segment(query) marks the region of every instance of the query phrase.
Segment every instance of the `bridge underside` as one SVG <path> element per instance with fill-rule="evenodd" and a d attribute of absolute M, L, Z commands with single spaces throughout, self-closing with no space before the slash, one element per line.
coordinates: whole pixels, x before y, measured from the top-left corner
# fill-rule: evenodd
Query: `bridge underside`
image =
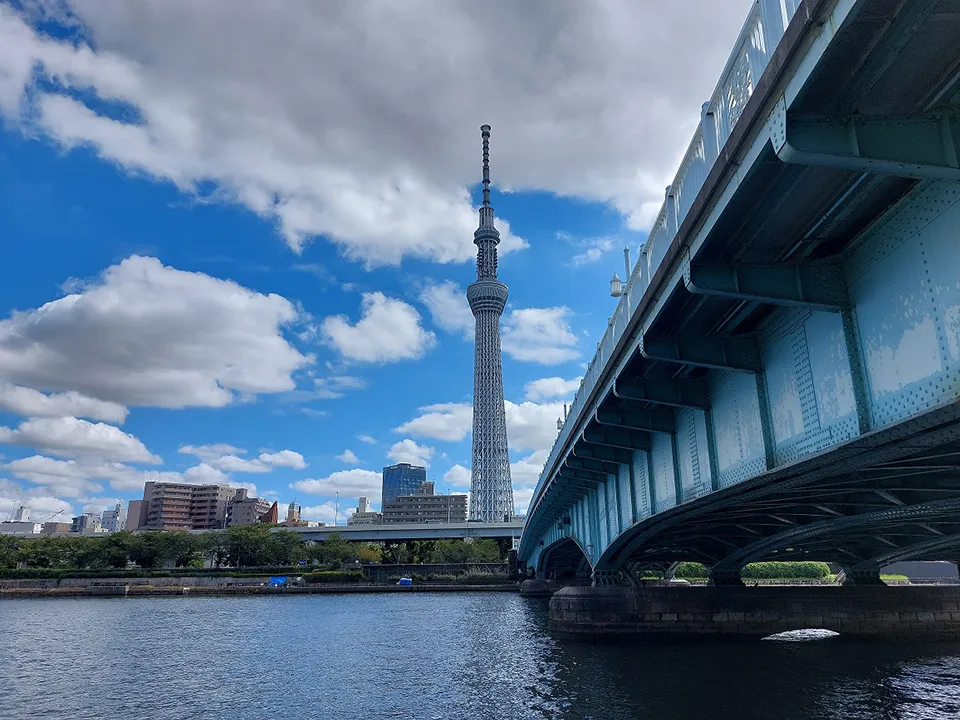
<path fill-rule="evenodd" d="M 542 569 L 547 547 L 568 536 L 598 573 L 639 570 L 685 559 L 709 565 L 715 582 L 737 582 L 741 566 L 759 560 L 817 559 L 840 563 L 856 582 L 879 582 L 879 568 L 901 559 L 960 559 L 960 248 L 960 4 L 946 0 L 865 0 L 808 2 L 821 17 L 795 18 L 685 216 L 680 215 L 667 246 L 649 241 L 646 252 L 657 256 L 625 330 L 588 400 L 555 465 L 545 468 L 550 484 L 532 501 L 520 556 Z M 799 87 L 781 77 L 791 51 L 812 53 L 834 7 L 852 7 Z"/>

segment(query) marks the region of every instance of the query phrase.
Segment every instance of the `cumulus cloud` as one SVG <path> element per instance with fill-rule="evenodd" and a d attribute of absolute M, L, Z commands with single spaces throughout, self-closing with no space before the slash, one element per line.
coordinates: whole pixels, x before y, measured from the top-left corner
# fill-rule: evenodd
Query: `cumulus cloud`
<path fill-rule="evenodd" d="M 417 417 L 395 428 L 394 432 L 412 435 L 416 437 L 427 437 L 447 441 L 462 441 L 472 427 L 472 406 L 462 403 L 439 403 L 418 408 L 421 414 Z"/>
<path fill-rule="evenodd" d="M 58 497 L 53 496 L 44 488 L 24 488 L 8 480 L 0 478 L 0 519 L 8 519 L 19 507 L 23 506 L 30 509 L 30 521 L 37 522 L 43 522 L 53 518 L 59 521 L 69 520 L 74 515 L 74 509 L 71 503 Z"/>
<path fill-rule="evenodd" d="M 376 445 L 377 443 L 376 439 L 369 435 L 365 434 L 359 434 L 356 436 L 359 441 L 372 445 Z"/>
<path fill-rule="evenodd" d="M 73 391 L 61 393 L 45 394 L 31 388 L 14 385 L 10 383 L 0 383 L 0 409 L 17 414 L 32 417 L 84 417 L 121 424 L 126 420 L 128 409 L 120 404 L 98 400 Z"/>
<path fill-rule="evenodd" d="M 435 452 L 433 447 L 419 445 L 414 441 L 408 438 L 394 444 L 387 453 L 387 458 L 396 463 L 409 463 L 414 465 L 429 466 L 430 459 L 434 456 Z"/>
<path fill-rule="evenodd" d="M 527 488 L 535 486 L 545 463 L 549 455 L 549 449 L 541 449 L 515 462 L 511 463 L 511 476 L 514 487 L 515 494 L 518 488 Z"/>
<path fill-rule="evenodd" d="M 568 321 L 570 310 L 564 306 L 563 307 L 537 308 L 513 309 L 504 319 L 502 337 L 502 351 L 517 361 L 531 362 L 546 365 L 555 365 L 574 360 L 581 355 L 577 350 L 577 336 L 571 331 Z"/>
<path fill-rule="evenodd" d="M 282 450 L 276 453 L 262 452 L 255 458 L 247 458 L 241 457 L 247 451 L 224 444 L 213 444 L 197 446 L 185 445 L 179 449 L 180 454 L 193 454 L 204 462 L 202 464 L 224 472 L 247 473 L 267 473 L 279 468 L 303 469 L 307 466 L 301 453 L 289 450 Z"/>
<path fill-rule="evenodd" d="M 291 483 L 289 488 L 312 495 L 333 497 L 337 492 L 346 497 L 379 497 L 381 493 L 382 483 L 381 473 L 358 468 L 337 471 L 323 478 L 309 478 Z"/>
<path fill-rule="evenodd" d="M 352 325 L 347 315 L 328 316 L 322 323 L 321 332 L 325 341 L 339 352 L 345 359 L 360 362 L 386 363 L 407 359 L 418 359 L 436 345 L 436 336 L 422 327 L 420 314 L 410 305 L 402 301 L 387 297 L 381 292 L 363 293 L 360 320 Z"/>
<path fill-rule="evenodd" d="M 53 454 L 67 457 L 92 456 L 111 461 L 158 464 L 162 459 L 151 453 L 138 438 L 114 426 L 103 423 L 93 423 L 73 417 L 55 418 L 35 418 L 24 421 L 15 429 L 0 426 L 0 443 L 4 443 L 30 447 Z"/>
<path fill-rule="evenodd" d="M 184 471 L 182 481 L 187 483 L 203 485 L 210 484 L 226 485 L 230 484 L 231 477 L 218 468 L 212 466 L 205 462 L 201 463 Z"/>
<path fill-rule="evenodd" d="M 451 486 L 459 488 L 469 488 L 471 484 L 471 470 L 455 463 L 449 470 L 444 473 L 443 478 L 444 482 Z"/>
<path fill-rule="evenodd" d="M 336 522 L 342 524 L 354 510 L 339 507 L 333 502 L 328 502 L 311 506 L 305 506 L 301 508 L 301 519 L 309 521 L 320 522 L 327 525 L 332 525 Z"/>
<path fill-rule="evenodd" d="M 42 391 L 73 391 L 114 403 L 179 408 L 191 406 L 224 406 L 238 394 L 252 395 L 293 390 L 292 372 L 312 362 L 286 341 L 281 330 L 299 318 L 293 304 L 278 295 L 264 295 L 201 273 L 181 271 L 164 265 L 156 258 L 133 256 L 112 267 L 80 291 L 0 321 L 0 372 L 15 382 Z"/>
<path fill-rule="evenodd" d="M 565 233 L 557 233 L 558 239 L 573 243 L 579 250 L 571 259 L 570 263 L 575 266 L 591 263 L 598 260 L 612 250 L 617 244 L 616 238 L 606 236 L 582 238 L 575 238 Z"/>
<path fill-rule="evenodd" d="M 546 399 L 561 398 L 572 394 L 578 389 L 582 378 L 575 378 L 567 380 L 559 377 L 548 377 L 529 382 L 524 387 L 525 399 L 534 402 Z"/>
<path fill-rule="evenodd" d="M 357 464 L 359 460 L 355 453 L 349 449 L 345 449 L 342 453 L 336 456 L 336 459 L 346 464 Z"/>
<path fill-rule="evenodd" d="M 562 414 L 562 403 L 537 403 L 526 401 L 518 404 L 506 400 L 505 409 L 509 445 L 511 449 L 526 450 L 537 450 L 551 447 L 557 434 L 556 421 Z M 464 403 L 444 403 L 420 408 L 421 415 L 396 428 L 396 432 L 404 432 L 415 436 L 447 441 L 458 441 L 464 439 L 472 427 L 472 406 Z"/>
<path fill-rule="evenodd" d="M 475 331 L 475 320 L 466 298 L 465 291 L 456 283 L 452 281 L 446 281 L 440 284 L 430 283 L 420 292 L 420 300 L 428 309 L 435 325 L 448 332 L 461 335 L 466 339 L 472 339 Z"/>
<path fill-rule="evenodd" d="M 324 235 L 347 255 L 373 265 L 414 257 L 444 262 L 470 260 L 476 217 L 466 188 L 478 181 L 478 122 L 493 124 L 493 178 L 513 189 L 532 188 L 611 203 L 636 227 L 651 220 L 732 46 L 751 0 L 606 3 L 559 0 L 521 9 L 510 0 L 390 3 L 359 0 L 347 3 L 211 3 L 64 0 L 45 4 L 68 7 L 91 44 L 39 34 L 7 5 L 0 5 L 0 114 L 29 133 L 45 135 L 66 148 L 85 147 L 128 170 L 170 182 L 190 194 L 205 180 L 217 184 L 214 199 L 239 203 L 276 224 L 291 248 L 298 250 L 312 237 Z M 130 107 L 132 121 L 116 118 L 68 90 L 77 90 Z M 523 246 L 501 220 L 502 251 Z"/>

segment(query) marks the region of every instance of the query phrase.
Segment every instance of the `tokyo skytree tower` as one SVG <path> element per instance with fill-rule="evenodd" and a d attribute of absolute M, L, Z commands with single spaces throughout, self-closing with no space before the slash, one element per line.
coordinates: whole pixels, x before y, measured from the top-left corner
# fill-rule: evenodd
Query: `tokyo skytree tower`
<path fill-rule="evenodd" d="M 503 522 L 511 520 L 514 514 L 513 497 L 505 417 L 500 336 L 500 320 L 508 295 L 508 287 L 497 279 L 497 246 L 501 239 L 494 225 L 494 208 L 490 205 L 489 148 L 490 126 L 484 124 L 481 128 L 483 151 L 483 198 L 478 229 L 474 232 L 474 242 L 477 246 L 477 281 L 467 287 L 467 299 L 476 321 L 474 382 L 472 472 L 470 506 L 470 519 L 485 522 Z"/>

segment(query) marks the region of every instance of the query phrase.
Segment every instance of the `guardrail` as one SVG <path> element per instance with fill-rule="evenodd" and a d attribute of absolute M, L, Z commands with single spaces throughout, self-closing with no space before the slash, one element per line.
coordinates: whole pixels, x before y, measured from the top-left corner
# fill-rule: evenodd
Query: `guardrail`
<path fill-rule="evenodd" d="M 709 102 L 702 106 L 701 119 L 672 183 L 666 190 L 664 202 L 652 226 L 617 307 L 609 319 L 607 328 L 587 369 L 541 473 L 527 512 L 529 518 L 549 479 L 550 470 L 555 466 L 584 408 L 643 296 L 716 160 L 720 150 L 733 130 L 776 46 L 802 0 L 757 0 L 752 6 Z"/>

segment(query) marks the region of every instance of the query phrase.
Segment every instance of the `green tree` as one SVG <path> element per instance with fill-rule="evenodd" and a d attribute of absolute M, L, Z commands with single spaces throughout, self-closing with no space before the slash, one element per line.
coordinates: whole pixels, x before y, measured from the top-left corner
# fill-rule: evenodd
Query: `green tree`
<path fill-rule="evenodd" d="M 7 535 L 0 535 L 0 568 L 14 568 L 19 560 L 19 547 L 18 538 Z"/>

